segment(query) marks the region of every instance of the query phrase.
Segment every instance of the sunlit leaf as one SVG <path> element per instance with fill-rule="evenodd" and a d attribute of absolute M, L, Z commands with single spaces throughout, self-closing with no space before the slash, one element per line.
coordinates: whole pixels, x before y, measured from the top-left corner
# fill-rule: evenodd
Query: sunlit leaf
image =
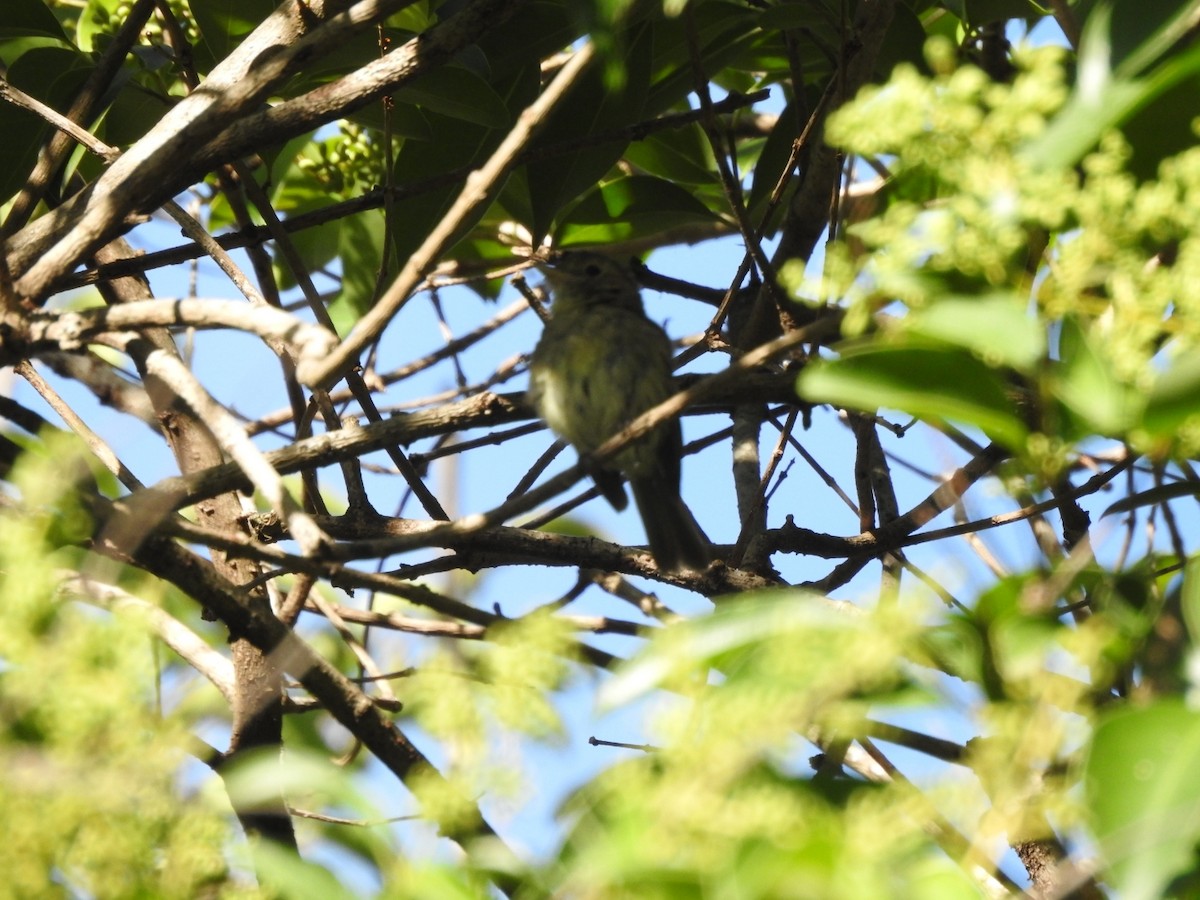
<path fill-rule="evenodd" d="M 1110 361 L 1106 359 L 1102 345 L 1072 317 L 1063 321 L 1060 339 L 1061 366 L 1052 382 L 1052 389 L 1057 397 L 1085 423 L 1084 427 L 1101 434 L 1111 435 L 1121 433 L 1133 425 L 1144 401 L 1139 394 L 1117 377 Z"/>
<path fill-rule="evenodd" d="M 699 125 L 693 125 L 658 133 L 630 144 L 625 153 L 625 157 L 630 163 L 643 169 L 648 174 L 668 179 L 680 184 L 711 184 L 717 180 L 711 149 Z"/>
<path fill-rule="evenodd" d="M 968 349 L 991 367 L 1008 366 L 1023 372 L 1030 372 L 1044 355 L 1046 342 L 1043 327 L 1018 297 L 1006 294 L 995 294 L 986 296 L 958 298 L 945 297 L 925 308 L 915 311 L 903 322 L 904 331 Z"/>
<path fill-rule="evenodd" d="M 635 176 L 610 182 L 594 190 L 568 211 L 556 230 L 556 243 L 560 246 L 595 244 L 656 234 L 678 227 L 713 222 L 714 215 L 691 194 L 672 182 L 647 176 Z"/>
<path fill-rule="evenodd" d="M 384 218 L 382 212 L 369 211 L 344 219 L 339 224 L 337 236 L 338 253 L 343 267 L 342 289 L 329 307 L 329 312 L 339 333 L 346 334 L 356 321 L 369 309 L 377 294 L 385 235 Z"/>
<path fill-rule="evenodd" d="M 826 402 L 866 411 L 887 407 L 937 421 L 954 422 L 975 426 L 994 439 L 1010 447 L 1021 447 L 1027 432 L 999 373 L 965 351 L 933 346 L 872 347 L 860 346 L 847 350 L 837 359 L 811 364 L 799 375 L 798 388 L 801 396 L 812 402 Z"/>

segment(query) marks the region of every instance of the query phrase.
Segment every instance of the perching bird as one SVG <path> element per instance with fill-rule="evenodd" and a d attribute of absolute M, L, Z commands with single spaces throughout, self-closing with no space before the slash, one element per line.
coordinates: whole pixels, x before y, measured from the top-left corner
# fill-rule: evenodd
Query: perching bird
<path fill-rule="evenodd" d="M 570 251 L 552 254 L 544 271 L 554 293 L 552 315 L 531 357 L 529 399 L 546 423 L 560 437 L 572 444 L 584 459 L 636 417 L 673 394 L 670 342 L 662 329 L 646 317 L 637 283 L 628 267 L 596 252 Z M 708 542 L 680 495 L 682 439 L 679 421 L 674 418 L 627 445 L 615 455 L 590 467 L 599 489 L 617 510 L 625 509 L 627 499 L 617 472 L 628 477 L 655 561 L 664 571 L 703 570 L 709 563 Z"/>

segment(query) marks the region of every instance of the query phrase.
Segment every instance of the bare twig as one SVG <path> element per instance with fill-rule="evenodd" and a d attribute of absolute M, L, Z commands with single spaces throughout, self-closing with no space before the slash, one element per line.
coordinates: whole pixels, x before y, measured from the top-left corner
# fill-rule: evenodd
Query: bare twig
<path fill-rule="evenodd" d="M 590 44 L 581 48 L 537 99 L 520 116 L 517 124 L 481 168 L 467 177 L 465 185 L 452 207 L 405 263 L 404 267 L 387 291 L 369 312 L 358 321 L 351 333 L 337 350 L 321 363 L 299 370 L 301 380 L 308 384 L 330 386 L 382 332 L 449 244 L 469 214 L 491 197 L 505 173 L 513 167 L 518 153 L 532 138 L 540 126 L 589 64 L 593 54 Z"/>

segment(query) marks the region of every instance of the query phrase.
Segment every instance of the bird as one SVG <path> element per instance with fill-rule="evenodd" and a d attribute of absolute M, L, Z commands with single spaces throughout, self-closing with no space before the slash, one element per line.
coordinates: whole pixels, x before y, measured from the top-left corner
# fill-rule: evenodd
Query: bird
<path fill-rule="evenodd" d="M 628 478 L 656 565 L 666 572 L 703 571 L 710 563 L 709 542 L 680 495 L 682 434 L 678 418 L 665 421 L 603 461 L 590 460 L 588 456 L 640 414 L 673 395 L 671 344 L 664 330 L 646 316 L 638 284 L 629 266 L 591 250 L 552 251 L 541 266 L 553 293 L 551 316 L 530 358 L 529 401 L 554 434 L 574 446 L 603 495 L 617 511 L 625 509 L 628 502 L 620 476 Z"/>

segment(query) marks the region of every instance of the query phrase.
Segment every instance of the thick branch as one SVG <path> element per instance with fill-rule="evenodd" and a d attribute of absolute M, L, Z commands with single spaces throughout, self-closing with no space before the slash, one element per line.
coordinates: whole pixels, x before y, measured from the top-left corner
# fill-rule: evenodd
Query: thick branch
<path fill-rule="evenodd" d="M 342 0 L 327 0 L 322 11 L 294 0 L 278 8 L 214 69 L 203 86 L 178 104 L 89 187 L 67 203 L 45 215 L 13 237 L 9 266 L 14 274 L 24 273 L 14 285 L 20 295 L 43 300 L 53 283 L 91 253 L 124 229 L 127 217 L 153 209 L 195 180 L 207 167 L 195 168 L 198 150 L 233 122 L 256 110 L 288 76 L 411 0 L 368 0 L 352 5 Z M 305 33 L 307 25 L 317 12 L 334 13 L 319 27 Z"/>

